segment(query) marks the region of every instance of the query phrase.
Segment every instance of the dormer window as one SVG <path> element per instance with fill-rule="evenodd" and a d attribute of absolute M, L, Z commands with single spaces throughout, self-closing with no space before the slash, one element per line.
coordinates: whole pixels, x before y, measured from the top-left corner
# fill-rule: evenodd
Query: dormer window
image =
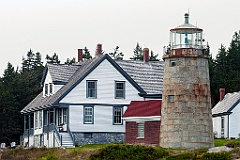
<path fill-rule="evenodd" d="M 53 84 L 51 82 L 49 85 L 49 93 L 52 94 L 53 94 Z"/>
<path fill-rule="evenodd" d="M 48 84 L 45 84 L 45 96 L 49 95 L 48 94 Z"/>

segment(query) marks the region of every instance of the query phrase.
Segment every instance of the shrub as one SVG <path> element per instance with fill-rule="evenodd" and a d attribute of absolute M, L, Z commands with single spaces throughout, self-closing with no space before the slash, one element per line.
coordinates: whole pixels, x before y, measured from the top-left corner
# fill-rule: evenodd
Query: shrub
<path fill-rule="evenodd" d="M 90 159 L 93 160 L 98 159 L 117 160 L 129 160 L 127 159 L 136 160 L 149 159 L 149 160 L 153 159 L 162 158 L 170 154 L 164 149 L 160 148 L 146 147 L 147 146 L 130 145 L 123 145 L 117 144 L 119 145 L 111 145 L 101 149 L 100 150 L 99 152 L 90 156 Z"/>

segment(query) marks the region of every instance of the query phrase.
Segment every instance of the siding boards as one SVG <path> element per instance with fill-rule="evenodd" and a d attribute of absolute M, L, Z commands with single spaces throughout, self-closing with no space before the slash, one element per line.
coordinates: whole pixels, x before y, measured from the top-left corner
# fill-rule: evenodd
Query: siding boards
<path fill-rule="evenodd" d="M 110 104 L 115 103 L 122 103 L 122 104 L 126 103 L 130 103 L 130 101 L 135 100 L 139 100 L 143 99 L 138 96 L 138 91 L 123 77 L 121 73 L 120 73 L 106 60 L 105 60 L 94 70 L 79 84 L 69 93 L 62 99 L 60 103 L 106 103 Z M 97 99 L 90 99 L 86 98 L 86 80 L 97 80 Z M 126 94 L 125 99 L 115 99 L 115 83 L 116 79 L 118 81 L 125 81 L 125 96 Z"/>
<path fill-rule="evenodd" d="M 240 123 L 239 125 L 240 119 L 240 104 L 239 104 L 232 110 L 232 114 L 230 114 L 229 121 L 230 119 L 229 125 L 230 133 L 230 137 L 232 137 L 239 138 L 240 130 Z"/>
<path fill-rule="evenodd" d="M 94 124 L 84 124 L 83 121 L 83 106 L 81 105 L 70 105 L 69 108 L 69 120 L 70 128 L 72 132 L 125 132 L 125 124 L 123 121 L 123 125 L 113 125 L 113 107 L 111 106 L 105 106 L 95 105 L 94 108 Z M 124 109 L 125 112 L 126 108 L 126 106 Z"/>

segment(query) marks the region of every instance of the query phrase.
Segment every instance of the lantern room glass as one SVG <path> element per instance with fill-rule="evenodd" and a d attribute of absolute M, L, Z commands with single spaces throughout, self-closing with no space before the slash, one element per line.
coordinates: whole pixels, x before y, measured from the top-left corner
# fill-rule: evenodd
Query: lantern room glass
<path fill-rule="evenodd" d="M 184 29 L 180 30 L 172 30 L 170 33 L 170 41 L 171 49 L 186 48 L 192 48 L 201 49 L 203 44 L 203 42 L 202 31 L 195 29 Z"/>

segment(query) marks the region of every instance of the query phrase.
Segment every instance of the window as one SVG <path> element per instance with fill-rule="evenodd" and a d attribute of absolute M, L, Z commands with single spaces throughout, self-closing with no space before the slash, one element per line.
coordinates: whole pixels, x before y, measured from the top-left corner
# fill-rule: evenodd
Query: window
<path fill-rule="evenodd" d="M 87 90 L 86 97 L 89 98 L 97 98 L 97 81 L 87 81 Z"/>
<path fill-rule="evenodd" d="M 176 61 L 174 60 L 170 60 L 170 67 L 172 67 L 176 66 Z"/>
<path fill-rule="evenodd" d="M 144 123 L 139 123 L 137 124 L 138 128 L 138 138 L 144 138 Z"/>
<path fill-rule="evenodd" d="M 48 95 L 48 84 L 45 84 L 45 96 Z"/>
<path fill-rule="evenodd" d="M 50 113 L 49 118 L 49 124 L 55 123 L 54 122 L 54 111 L 55 110 L 51 109 L 49 115 Z"/>
<path fill-rule="evenodd" d="M 42 128 L 42 111 L 38 111 L 34 112 L 34 121 L 35 129 Z"/>
<path fill-rule="evenodd" d="M 93 124 L 93 107 L 84 107 L 84 123 L 89 124 Z"/>
<path fill-rule="evenodd" d="M 67 112 L 66 108 L 61 108 L 57 110 L 58 112 L 57 111 L 58 115 L 58 125 L 66 124 L 67 120 Z"/>
<path fill-rule="evenodd" d="M 65 109 L 63 109 L 63 123 L 66 124 L 67 122 L 67 110 Z"/>
<path fill-rule="evenodd" d="M 113 114 L 114 123 L 112 124 L 122 124 L 122 107 L 114 107 L 113 110 L 114 113 Z"/>
<path fill-rule="evenodd" d="M 118 99 L 124 99 L 125 97 L 125 82 L 121 82 L 117 81 L 115 83 L 115 98 Z"/>
<path fill-rule="evenodd" d="M 42 110 L 37 112 L 40 112 L 38 113 L 39 117 L 39 128 L 42 128 Z"/>
<path fill-rule="evenodd" d="M 34 116 L 35 120 L 34 125 L 35 123 L 35 128 L 38 128 L 38 111 L 37 111 L 33 114 L 36 114 Z"/>
<path fill-rule="evenodd" d="M 62 109 L 59 109 L 58 112 L 58 125 L 61 125 L 62 123 Z"/>
<path fill-rule="evenodd" d="M 168 98 L 168 102 L 175 102 L 174 95 L 169 95 Z"/>
<path fill-rule="evenodd" d="M 52 94 L 53 94 L 53 84 L 51 82 L 49 85 L 49 93 Z"/>

